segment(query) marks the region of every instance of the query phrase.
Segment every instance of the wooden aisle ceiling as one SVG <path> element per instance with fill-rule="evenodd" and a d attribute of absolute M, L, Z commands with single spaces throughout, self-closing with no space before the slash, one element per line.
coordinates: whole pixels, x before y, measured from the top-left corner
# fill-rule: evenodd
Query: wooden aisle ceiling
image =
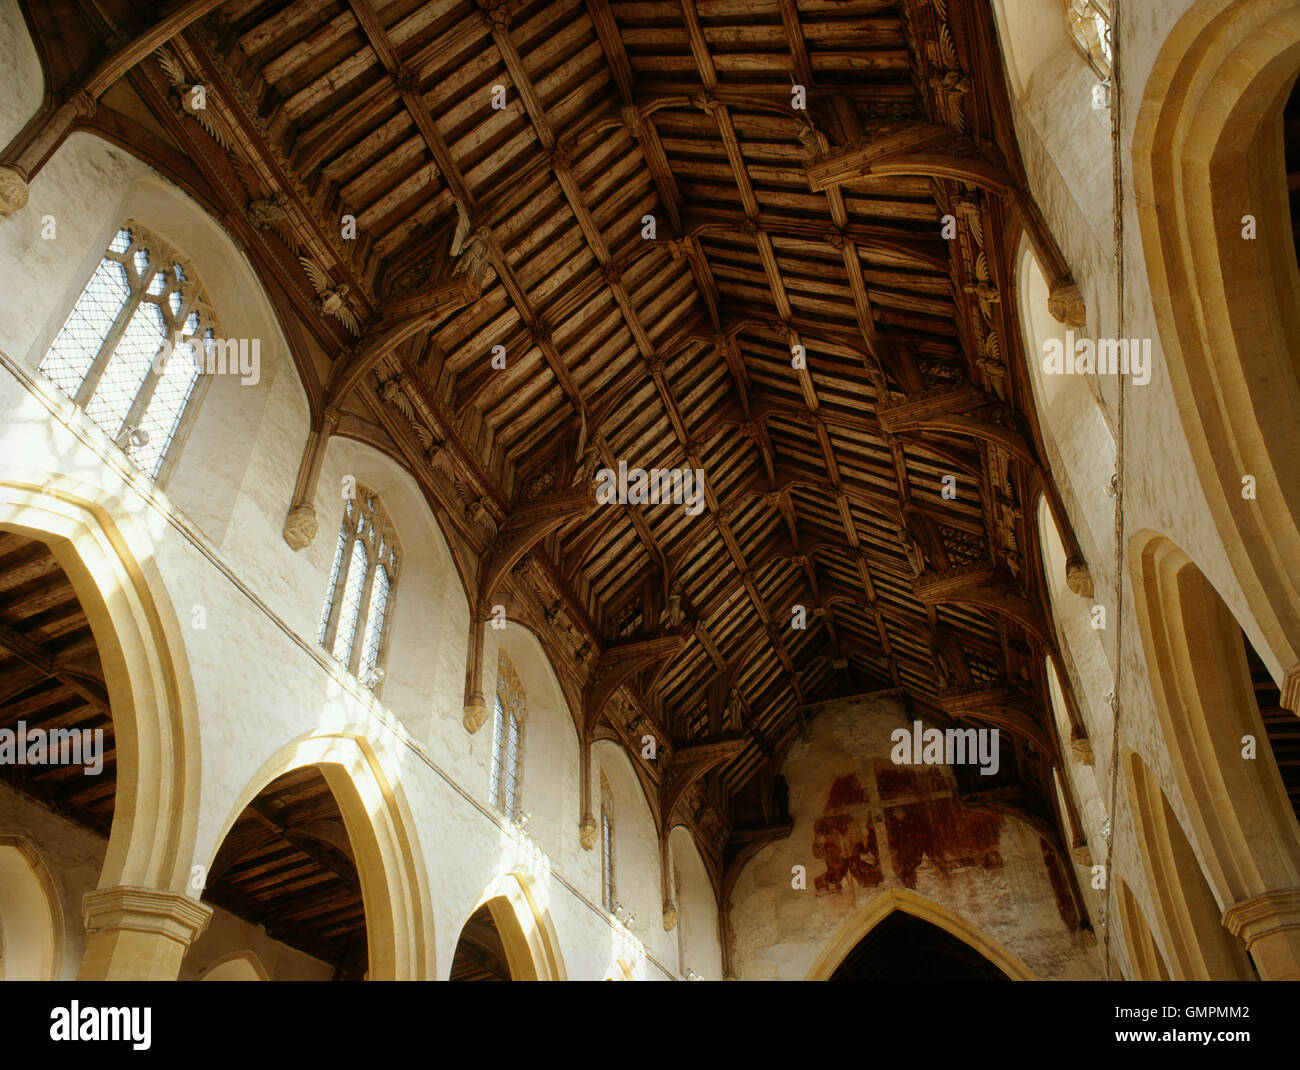
<path fill-rule="evenodd" d="M 0 532 L 0 730 L 13 733 L 14 745 L 26 754 L 18 740 L 49 739 L 52 733 L 103 731 L 98 774 L 93 760 L 79 764 L 21 764 L 0 761 L 0 779 L 106 839 L 114 813 L 117 762 L 115 739 L 103 669 L 89 621 L 70 579 L 47 544 L 13 532 Z M 94 737 L 81 736 L 89 744 Z"/>
<path fill-rule="evenodd" d="M 826 700 L 895 688 L 927 723 L 1003 727 L 1002 772 L 961 778 L 967 800 L 1016 812 L 1068 851 L 1050 784 L 1058 750 L 1042 667 L 1053 642 L 1030 507 L 1045 478 L 1024 372 L 1007 245 L 1022 225 L 1042 227 L 1025 187 L 985 0 L 544 0 L 479 4 L 464 0 L 225 0 L 127 73 L 78 123 L 145 157 L 210 207 L 245 249 L 281 316 L 319 428 L 371 442 L 414 472 L 446 534 L 477 619 L 471 646 L 481 652 L 485 617 L 497 602 L 541 636 L 586 742 L 605 737 L 626 743 L 662 830 L 681 820 L 694 830 L 719 888 L 757 847 L 790 829 L 772 788 L 785 753 Z M 54 85 L 75 86 L 78 69 L 150 23 L 128 0 L 64 0 L 26 10 Z M 629 467 L 703 469 L 707 507 L 593 505 L 591 474 L 625 460 Z M 202 123 L 182 105 L 194 83 L 207 91 Z M 645 732 L 661 740 L 654 763 L 639 758 Z M 330 294 L 321 295 L 302 259 L 324 272 Z M 492 367 L 493 346 L 504 346 L 506 369 Z"/>

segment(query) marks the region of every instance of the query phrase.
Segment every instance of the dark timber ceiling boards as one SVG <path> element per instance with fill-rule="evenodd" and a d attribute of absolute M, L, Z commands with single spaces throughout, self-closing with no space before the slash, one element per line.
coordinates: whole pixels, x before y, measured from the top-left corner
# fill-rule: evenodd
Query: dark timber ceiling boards
<path fill-rule="evenodd" d="M 367 935 L 362 894 L 352 850 L 336 801 L 318 768 L 308 767 L 285 774 L 266 786 L 237 819 L 215 857 L 204 891 L 205 899 L 266 930 L 267 934 L 334 966 L 336 980 L 359 980 L 367 968 Z"/>
<path fill-rule="evenodd" d="M 86 775 L 86 764 L 13 764 L 10 759 L 0 763 L 0 775 L 9 785 L 42 801 L 46 806 L 107 838 L 114 813 L 117 761 L 114 732 L 100 657 L 86 614 L 66 573 L 48 545 L 16 533 L 0 532 L 0 729 L 14 733 L 15 746 L 23 751 L 20 739 L 49 739 L 49 732 L 102 731 L 102 767 L 96 775 Z"/>
<path fill-rule="evenodd" d="M 496 602 L 541 636 L 586 743 L 605 737 L 627 743 L 660 828 L 681 820 L 693 829 L 722 890 L 753 851 L 791 828 L 771 789 L 787 749 L 827 700 L 894 688 L 926 722 L 1000 726 L 1006 746 L 996 785 L 963 778 L 964 798 L 1025 817 L 1064 851 L 1050 787 L 1056 748 L 1042 665 L 1054 645 L 1030 508 L 1045 479 L 1013 300 L 1009 238 L 1026 229 L 1057 291 L 1067 272 L 1024 187 L 990 14 L 984 0 L 573 0 L 477 5 L 466 0 L 226 0 L 128 72 L 78 124 L 129 147 L 203 201 L 246 249 L 282 319 L 320 431 L 367 440 L 415 473 L 448 539 L 476 619 L 471 647 L 481 659 L 483 622 Z M 60 100 L 115 42 L 136 38 L 154 17 L 124 0 L 26 8 Z M 589 475 L 622 460 L 631 467 L 703 469 L 708 507 L 594 505 Z M 339 288 L 360 332 L 324 312 L 303 257 Z M 202 126 L 178 104 L 187 84 L 203 83 L 209 112 Z M 654 763 L 639 758 L 643 733 L 661 740 Z M 491 367 L 492 346 L 505 346 L 507 368 Z M 805 607 L 807 628 L 792 628 L 793 606 Z"/>

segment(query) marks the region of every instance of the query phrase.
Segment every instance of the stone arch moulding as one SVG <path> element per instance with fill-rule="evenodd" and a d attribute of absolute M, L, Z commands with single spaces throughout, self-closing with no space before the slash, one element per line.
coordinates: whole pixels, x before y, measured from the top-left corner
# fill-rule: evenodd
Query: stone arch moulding
<path fill-rule="evenodd" d="M 201 981 L 266 981 L 271 979 L 258 956 L 250 950 L 234 951 L 221 957 L 209 967 L 202 977 Z"/>
<path fill-rule="evenodd" d="M 563 981 L 567 978 L 554 926 L 548 910 L 539 900 L 528 876 L 517 869 L 497 877 L 481 895 L 471 914 L 484 906 L 488 907 L 502 940 L 511 977 L 515 980 Z"/>
<path fill-rule="evenodd" d="M 1136 590 L 1135 607 L 1157 713 L 1170 748 L 1176 782 L 1199 841 L 1207 852 L 1206 867 L 1219 893 L 1236 901 L 1277 888 L 1300 886 L 1300 831 L 1266 738 L 1235 617 L 1191 558 L 1166 537 L 1149 531 L 1136 532 L 1131 543 L 1130 567 Z M 1261 751 L 1252 763 L 1241 759 L 1242 738 L 1247 734 L 1255 736 Z"/>
<path fill-rule="evenodd" d="M 416 838 L 408 830 L 415 828 L 401 789 L 367 738 L 343 733 L 303 737 L 281 748 L 253 777 L 233 805 L 207 858 L 208 870 L 236 820 L 261 789 L 281 775 L 309 765 L 319 769 L 337 803 L 355 858 L 362 892 L 369 949 L 369 978 L 373 980 L 423 980 L 433 978 L 434 948 L 433 916 L 426 877 Z"/>
<path fill-rule="evenodd" d="M 1222 925 L 1222 910 L 1195 850 L 1165 792 L 1140 755 L 1128 748 L 1119 757 L 1137 839 L 1137 845 L 1153 900 L 1156 922 L 1170 957 L 1167 964 L 1175 980 L 1246 980 L 1251 973 L 1244 946 Z"/>
<path fill-rule="evenodd" d="M 806 975 L 805 980 L 828 980 L 849 952 L 877 925 L 896 910 L 933 924 L 971 947 L 1013 980 L 1036 980 L 1035 975 L 1019 957 L 982 931 L 938 904 L 905 888 L 890 888 L 875 897 L 844 921 L 817 957 Z"/>
<path fill-rule="evenodd" d="M 1140 530 L 1130 543 L 1130 569 L 1136 593 L 1135 609 L 1157 715 L 1170 751 L 1175 784 L 1186 806 L 1195 841 L 1201 846 L 1207 877 L 1226 910 L 1224 923 L 1245 939 L 1261 971 L 1272 976 L 1298 976 L 1300 959 L 1300 832 L 1261 719 L 1237 619 L 1190 557 L 1165 536 Z M 1254 760 L 1243 760 L 1242 747 L 1246 736 L 1254 737 L 1259 749 Z"/>
<path fill-rule="evenodd" d="M 183 895 L 190 875 L 198 820 L 200 763 L 197 711 L 180 625 L 151 560 L 136 556 L 126 532 L 111 515 L 120 505 L 93 500 L 99 493 L 63 476 L 17 472 L 10 468 L 0 470 L 0 527 L 47 543 L 69 578 L 87 616 L 103 664 L 117 746 L 117 804 L 98 888 L 132 887 Z"/>
<path fill-rule="evenodd" d="M 1300 704 L 1300 479 L 1300 427 L 1293 417 L 1300 405 L 1300 379 L 1290 340 L 1300 336 L 1300 277 L 1293 248 L 1280 129 L 1283 102 L 1300 66 L 1300 7 L 1290 0 L 1199 0 L 1172 28 L 1148 78 L 1132 144 L 1138 215 L 1162 349 L 1188 442 L 1226 553 L 1264 643 L 1259 652 L 1282 687 L 1282 704 L 1294 711 Z M 1256 500 L 1242 500 L 1242 479 L 1255 477 Z M 1243 239 L 1243 215 L 1255 216 L 1256 238 Z"/>
<path fill-rule="evenodd" d="M 0 920 L 6 923 L 1 980 L 58 980 L 64 964 L 64 915 L 57 887 L 35 846 L 24 836 L 0 835 Z"/>

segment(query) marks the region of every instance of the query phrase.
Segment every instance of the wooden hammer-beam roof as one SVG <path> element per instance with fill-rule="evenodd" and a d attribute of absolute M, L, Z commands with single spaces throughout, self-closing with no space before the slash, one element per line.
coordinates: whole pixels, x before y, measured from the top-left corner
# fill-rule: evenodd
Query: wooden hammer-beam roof
<path fill-rule="evenodd" d="M 336 432 L 365 436 L 411 466 L 444 528 L 472 599 L 498 591 L 542 637 L 569 698 L 582 733 L 631 740 L 628 718 L 662 731 L 670 752 L 733 736 L 686 788 L 672 788 L 670 765 L 637 767 L 663 822 L 684 811 L 719 873 L 733 826 L 755 827 L 762 787 L 823 700 L 893 688 L 924 718 L 979 717 L 978 702 L 953 704 L 952 695 L 1010 688 L 1037 729 L 1017 735 L 1012 774 L 1050 809 L 1043 654 L 1051 645 L 1029 499 L 1044 482 L 1011 288 L 1010 243 L 1018 226 L 1035 226 L 1035 247 L 1052 248 L 1024 187 L 987 6 L 979 0 L 226 0 L 164 45 L 189 80 L 205 82 L 221 139 L 169 104 L 169 75 L 155 57 L 143 60 L 120 84 L 154 116 L 149 128 L 108 101 L 86 121 L 173 173 L 248 239 L 251 258 L 293 326 L 308 395 L 340 414 Z M 631 467 L 703 470 L 703 510 L 691 516 L 679 505 L 579 506 L 593 469 Z M 98 38 L 72 49 L 88 66 L 136 16 L 127 4 L 64 2 Z M 327 315 L 299 257 L 309 258 L 344 295 L 361 337 Z M 710 680 L 729 679 L 729 718 L 708 715 Z M 28 11 L 41 40 L 55 39 L 50 17 Z M 340 236 L 343 216 L 356 219 L 355 239 Z M 492 367 L 493 346 L 505 347 L 506 368 Z"/>

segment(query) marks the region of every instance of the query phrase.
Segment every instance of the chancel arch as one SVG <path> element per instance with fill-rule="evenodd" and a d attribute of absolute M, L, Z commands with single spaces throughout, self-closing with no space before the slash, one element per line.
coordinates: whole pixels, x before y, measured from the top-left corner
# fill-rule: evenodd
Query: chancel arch
<path fill-rule="evenodd" d="M 1189 8 L 1165 38 L 1145 87 L 1133 139 L 1133 171 L 1147 272 L 1165 363 L 1194 462 L 1226 554 L 1249 611 L 1259 652 L 1282 690 L 1282 705 L 1295 711 L 1300 705 L 1300 467 L 1293 462 L 1300 451 L 1300 374 L 1293 340 L 1300 335 L 1300 287 L 1288 194 L 1283 112 L 1300 68 L 1300 10 L 1288 0 L 1202 0 Z"/>
<path fill-rule="evenodd" d="M 908 889 L 894 887 L 876 896 L 845 920 L 819 954 L 806 975 L 805 980 L 833 980 L 837 971 L 872 932 L 898 912 L 936 930 L 948 939 L 935 938 L 919 927 L 911 932 L 912 941 L 920 934 L 935 946 L 944 948 L 953 958 L 954 979 L 994 979 L 994 974 L 1010 980 L 1034 980 L 1032 972 L 1017 956 L 985 933 L 940 905 Z M 902 939 L 889 941 L 887 946 L 905 957 L 909 940 L 905 930 Z M 953 955 L 952 940 L 969 950 L 970 956 Z"/>
<path fill-rule="evenodd" d="M 430 979 L 433 959 L 433 935 L 426 877 L 400 788 L 369 740 L 347 735 L 312 736 L 283 748 L 245 791 L 225 827 L 206 872 L 204 898 L 253 926 L 263 925 L 274 939 L 329 966 L 335 979 Z"/>

